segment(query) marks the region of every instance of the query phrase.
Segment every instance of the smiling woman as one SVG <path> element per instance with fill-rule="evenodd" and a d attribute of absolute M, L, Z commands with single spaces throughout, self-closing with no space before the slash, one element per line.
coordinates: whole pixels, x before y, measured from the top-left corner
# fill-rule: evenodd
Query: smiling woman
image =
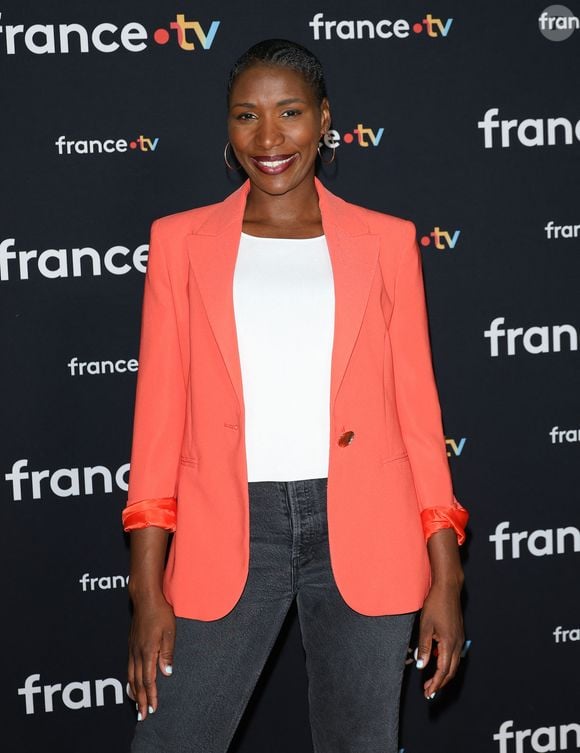
<path fill-rule="evenodd" d="M 314 63 L 299 66 L 296 51 L 292 50 L 293 57 L 281 47 L 277 55 L 270 53 L 271 61 L 264 53 L 267 47 L 258 45 L 240 59 L 231 74 L 228 95 L 229 112 L 228 123 L 229 140 L 236 157 L 251 181 L 252 189 L 248 197 L 243 229 L 253 235 L 286 238 L 303 238 L 321 235 L 323 231 L 314 190 L 315 163 L 320 140 L 330 127 L 330 109 L 323 78 Z M 284 54 L 295 64 L 290 67 L 279 62 Z M 306 206 L 309 214 L 303 214 Z"/>
<path fill-rule="evenodd" d="M 421 670 L 436 653 L 436 671 L 422 683 L 424 697 L 430 700 L 456 673 L 464 638 L 460 599 L 463 577 L 458 548 L 463 543 L 468 514 L 453 495 L 430 352 L 420 257 L 413 222 L 348 203 L 329 192 L 315 176 L 318 147 L 332 122 L 321 62 L 300 44 L 278 39 L 259 42 L 240 57 L 229 76 L 227 126 L 231 150 L 248 180 L 222 202 L 173 214 L 153 222 L 144 298 L 130 478 L 123 528 L 131 533 L 130 594 L 135 608 L 129 644 L 129 682 L 139 713 L 132 753 L 225 753 L 292 602 L 296 601 L 308 673 L 312 740 L 316 753 L 397 753 L 399 700 L 412 626 L 421 611 L 417 666 Z M 169 533 L 174 534 L 165 567 Z"/>

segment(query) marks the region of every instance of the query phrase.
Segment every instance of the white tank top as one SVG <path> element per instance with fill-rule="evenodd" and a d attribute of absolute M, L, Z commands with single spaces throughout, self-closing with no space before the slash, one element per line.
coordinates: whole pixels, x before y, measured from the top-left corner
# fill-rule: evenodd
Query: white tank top
<path fill-rule="evenodd" d="M 330 379 L 334 326 L 334 287 L 331 262 L 325 236 L 306 239 L 279 239 L 255 237 L 242 233 L 234 272 L 233 295 L 245 410 L 245 433 L 248 481 L 284 481 L 328 477 L 330 420 Z"/>

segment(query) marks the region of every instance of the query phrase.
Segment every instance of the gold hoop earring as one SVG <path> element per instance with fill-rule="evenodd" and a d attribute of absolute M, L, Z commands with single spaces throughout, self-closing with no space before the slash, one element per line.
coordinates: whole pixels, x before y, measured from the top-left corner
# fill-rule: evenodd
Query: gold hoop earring
<path fill-rule="evenodd" d="M 336 152 L 336 148 L 332 148 L 332 156 L 330 160 L 325 161 L 322 157 L 320 146 L 320 144 L 319 143 L 317 150 L 319 156 L 322 164 L 326 165 L 333 164 L 331 163 L 335 160 Z"/>
<path fill-rule="evenodd" d="M 227 167 L 231 170 L 238 170 L 241 168 L 241 164 L 236 167 L 232 166 L 228 160 L 227 155 L 228 146 L 229 147 L 231 146 L 229 141 L 228 141 L 225 146 L 224 151 L 224 160 Z"/>

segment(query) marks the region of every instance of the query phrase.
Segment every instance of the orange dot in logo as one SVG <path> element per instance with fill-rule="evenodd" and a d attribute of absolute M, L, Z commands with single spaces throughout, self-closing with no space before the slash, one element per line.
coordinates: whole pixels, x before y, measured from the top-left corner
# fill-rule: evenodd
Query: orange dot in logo
<path fill-rule="evenodd" d="M 166 44 L 169 40 L 170 36 L 167 30 L 163 28 L 160 28 L 154 31 L 153 37 L 156 43 L 162 45 Z"/>
<path fill-rule="evenodd" d="M 131 141 L 129 145 L 131 149 L 136 149 L 137 147 L 137 143 L 135 141 Z"/>
<path fill-rule="evenodd" d="M 415 33 L 421 33 L 423 29 L 423 27 L 421 23 L 415 23 L 412 28 Z"/>
<path fill-rule="evenodd" d="M 425 247 L 431 244 L 429 243 L 431 242 L 429 236 L 422 236 L 420 240 L 421 245 Z"/>
<path fill-rule="evenodd" d="M 352 143 L 354 139 L 354 137 L 352 133 L 345 133 L 343 137 L 344 142 L 347 143 Z"/>

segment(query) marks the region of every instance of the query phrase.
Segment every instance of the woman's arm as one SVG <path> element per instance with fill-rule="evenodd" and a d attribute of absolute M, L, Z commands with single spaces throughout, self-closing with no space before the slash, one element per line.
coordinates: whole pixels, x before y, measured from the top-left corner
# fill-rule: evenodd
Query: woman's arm
<path fill-rule="evenodd" d="M 433 677 L 424 683 L 425 698 L 430 698 L 455 675 L 464 639 L 460 594 L 463 583 L 463 574 L 458 548 L 465 541 L 465 527 L 470 514 L 454 497 L 441 418 L 439 399 L 433 373 L 421 260 L 414 224 L 409 222 L 406 227 L 395 283 L 393 312 L 390 325 L 396 388 L 396 400 L 404 441 L 408 451 L 431 568 L 431 587 L 422 608 L 417 668 L 426 666 L 432 654 L 432 640 L 437 642 L 437 669 Z"/>
<path fill-rule="evenodd" d="M 455 676 L 459 664 L 461 651 L 465 640 L 460 595 L 464 579 L 456 532 L 452 527 L 434 532 L 429 538 L 427 544 L 432 576 L 431 588 L 421 611 L 417 667 L 421 668 L 426 667 L 431 657 L 433 640 L 437 643 L 437 666 L 435 674 L 424 683 L 424 693 L 426 698 L 432 698 L 434 694 Z"/>
<path fill-rule="evenodd" d="M 400 242 L 400 256 L 395 280 L 393 310 L 389 327 L 392 348 L 396 403 L 404 442 L 408 452 L 426 542 L 437 531 L 449 528 L 455 529 L 459 546 L 465 538 L 464 530 L 469 516 L 467 511 L 454 496 L 441 417 L 439 399 L 433 371 L 421 260 L 414 223 L 407 221 L 404 234 Z"/>
<path fill-rule="evenodd" d="M 134 610 L 129 639 L 128 681 L 139 712 L 139 720 L 146 718 L 148 712 L 153 713 L 157 709 L 156 666 L 167 676 L 172 673 L 173 653 L 175 634 L 175 618 L 171 605 L 165 600 L 162 589 L 163 572 L 169 532 L 154 525 L 131 532 L 131 555 L 130 576 L 128 589 Z"/>
<path fill-rule="evenodd" d="M 184 365 L 187 361 L 178 324 L 178 307 L 175 293 L 178 283 L 170 274 L 170 267 L 162 239 L 165 226 L 163 219 L 152 222 L 141 319 L 141 330 L 130 470 L 127 503 L 122 513 L 124 530 L 130 532 L 131 556 L 129 591 L 134 608 L 129 640 L 128 680 L 142 720 L 157 709 L 156 673 L 158 664 L 163 674 L 170 675 L 175 631 L 175 618 L 172 608 L 163 596 L 162 581 L 169 533 L 177 528 L 177 495 L 180 452 L 185 422 L 186 395 Z"/>
<path fill-rule="evenodd" d="M 164 224 L 163 219 L 152 222 L 142 308 L 139 354 L 127 503 L 122 513 L 124 530 L 131 531 L 151 526 L 173 531 L 176 527 L 177 492 L 179 473 L 179 461 L 185 425 L 186 407 L 186 371 L 187 356 L 178 324 L 178 304 L 174 289 L 180 286 L 171 274 L 162 239 Z"/>

